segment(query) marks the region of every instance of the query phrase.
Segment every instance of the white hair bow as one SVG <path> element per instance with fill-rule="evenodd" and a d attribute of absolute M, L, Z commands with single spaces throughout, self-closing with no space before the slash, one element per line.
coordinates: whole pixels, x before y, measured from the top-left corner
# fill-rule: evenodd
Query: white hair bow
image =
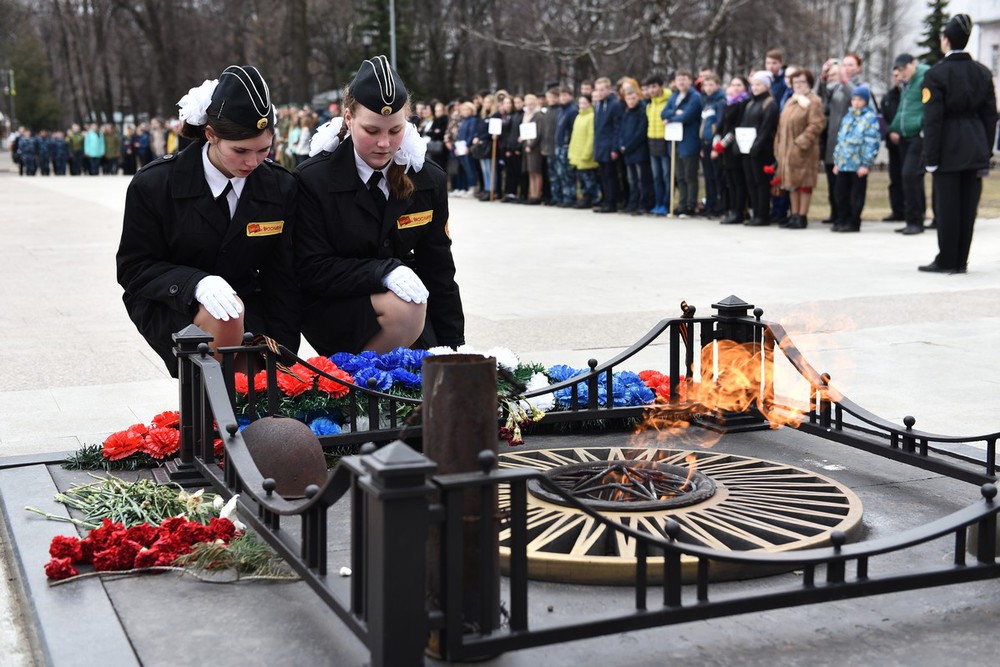
<path fill-rule="evenodd" d="M 189 124 L 198 126 L 203 125 L 207 122 L 207 110 L 210 105 L 213 93 L 218 84 L 218 80 L 206 80 L 199 86 L 192 89 L 178 101 L 179 110 L 178 115 L 179 119 Z"/>

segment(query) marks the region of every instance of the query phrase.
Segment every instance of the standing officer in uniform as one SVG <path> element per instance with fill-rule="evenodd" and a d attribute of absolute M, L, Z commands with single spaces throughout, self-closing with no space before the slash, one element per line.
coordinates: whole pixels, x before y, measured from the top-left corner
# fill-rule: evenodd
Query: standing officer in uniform
<path fill-rule="evenodd" d="M 311 156 L 295 172 L 298 183 L 295 247 L 297 273 L 304 292 L 303 335 L 321 355 L 368 350 L 385 352 L 400 346 L 417 344 L 458 346 L 464 343 L 464 317 L 448 230 L 447 176 L 433 161 L 425 160 L 426 146 L 411 123 L 406 87 L 383 55 L 364 61 L 343 95 L 344 118 L 334 118 L 313 134 Z"/>
<path fill-rule="evenodd" d="M 927 171 L 933 174 L 935 217 L 937 221 L 939 253 L 932 263 L 918 267 L 920 271 L 943 273 L 965 273 L 982 186 L 981 178 L 988 173 L 998 116 L 992 74 L 963 50 L 971 33 L 972 21 L 968 15 L 960 14 L 951 18 L 944 28 L 941 38 L 941 49 L 947 55 L 925 73 L 922 95 L 924 110 L 924 158 Z"/>
<path fill-rule="evenodd" d="M 216 81 L 206 81 L 179 100 L 182 132 L 197 140 L 178 154 L 167 154 L 143 167 L 130 183 L 126 197 L 123 230 L 117 257 L 118 280 L 124 289 L 123 301 L 133 323 L 176 378 L 178 363 L 172 351 L 172 334 L 193 323 L 214 337 L 213 347 L 240 345 L 245 331 L 270 336 L 293 352 L 298 350 L 298 290 L 292 265 L 290 214 L 294 205 L 295 181 L 290 173 L 266 158 L 273 142 L 275 113 L 266 84 L 254 66 L 229 66 Z"/>

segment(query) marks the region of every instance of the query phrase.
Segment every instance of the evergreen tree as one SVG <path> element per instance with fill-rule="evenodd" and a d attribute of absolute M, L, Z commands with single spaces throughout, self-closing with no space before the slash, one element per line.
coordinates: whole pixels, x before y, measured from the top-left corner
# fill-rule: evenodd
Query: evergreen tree
<path fill-rule="evenodd" d="M 947 11 L 948 0 L 928 0 L 929 13 L 924 20 L 925 29 L 923 35 L 923 40 L 917 44 L 927 50 L 918 57 L 926 63 L 932 65 L 936 63 L 945 56 L 940 47 L 940 36 L 949 19 Z"/>
<path fill-rule="evenodd" d="M 59 128 L 62 110 L 60 101 L 56 96 L 44 48 L 35 31 L 29 29 L 20 33 L 11 51 L 11 65 L 15 71 L 16 93 L 16 109 L 19 123 L 35 130 Z"/>

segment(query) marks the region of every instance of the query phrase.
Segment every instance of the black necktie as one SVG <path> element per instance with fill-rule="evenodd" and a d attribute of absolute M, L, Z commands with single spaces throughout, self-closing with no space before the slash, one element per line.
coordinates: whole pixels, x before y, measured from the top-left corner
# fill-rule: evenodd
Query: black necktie
<path fill-rule="evenodd" d="M 232 181 L 228 181 L 223 191 L 216 199 L 217 204 L 223 212 L 226 220 L 231 220 L 231 216 L 230 205 L 228 199 L 228 194 L 233 190 Z"/>
<path fill-rule="evenodd" d="M 374 171 L 372 175 L 367 182 L 367 186 L 374 202 L 379 215 L 380 220 L 384 217 L 386 204 L 386 198 L 383 191 L 379 185 L 382 178 L 382 171 Z"/>

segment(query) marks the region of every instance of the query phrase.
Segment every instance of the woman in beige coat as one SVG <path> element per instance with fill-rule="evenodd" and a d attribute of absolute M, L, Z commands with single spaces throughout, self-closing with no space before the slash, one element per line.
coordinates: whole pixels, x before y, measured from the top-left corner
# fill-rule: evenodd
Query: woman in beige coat
<path fill-rule="evenodd" d="M 787 100 L 780 116 L 775 143 L 775 151 L 781 188 L 789 191 L 791 208 L 789 219 L 783 226 L 792 229 L 804 229 L 807 225 L 807 215 L 811 201 L 812 191 L 817 182 L 820 156 L 819 137 L 826 124 L 822 102 L 818 96 L 812 92 L 814 77 L 809 69 L 799 69 L 792 76 L 793 95 Z"/>

